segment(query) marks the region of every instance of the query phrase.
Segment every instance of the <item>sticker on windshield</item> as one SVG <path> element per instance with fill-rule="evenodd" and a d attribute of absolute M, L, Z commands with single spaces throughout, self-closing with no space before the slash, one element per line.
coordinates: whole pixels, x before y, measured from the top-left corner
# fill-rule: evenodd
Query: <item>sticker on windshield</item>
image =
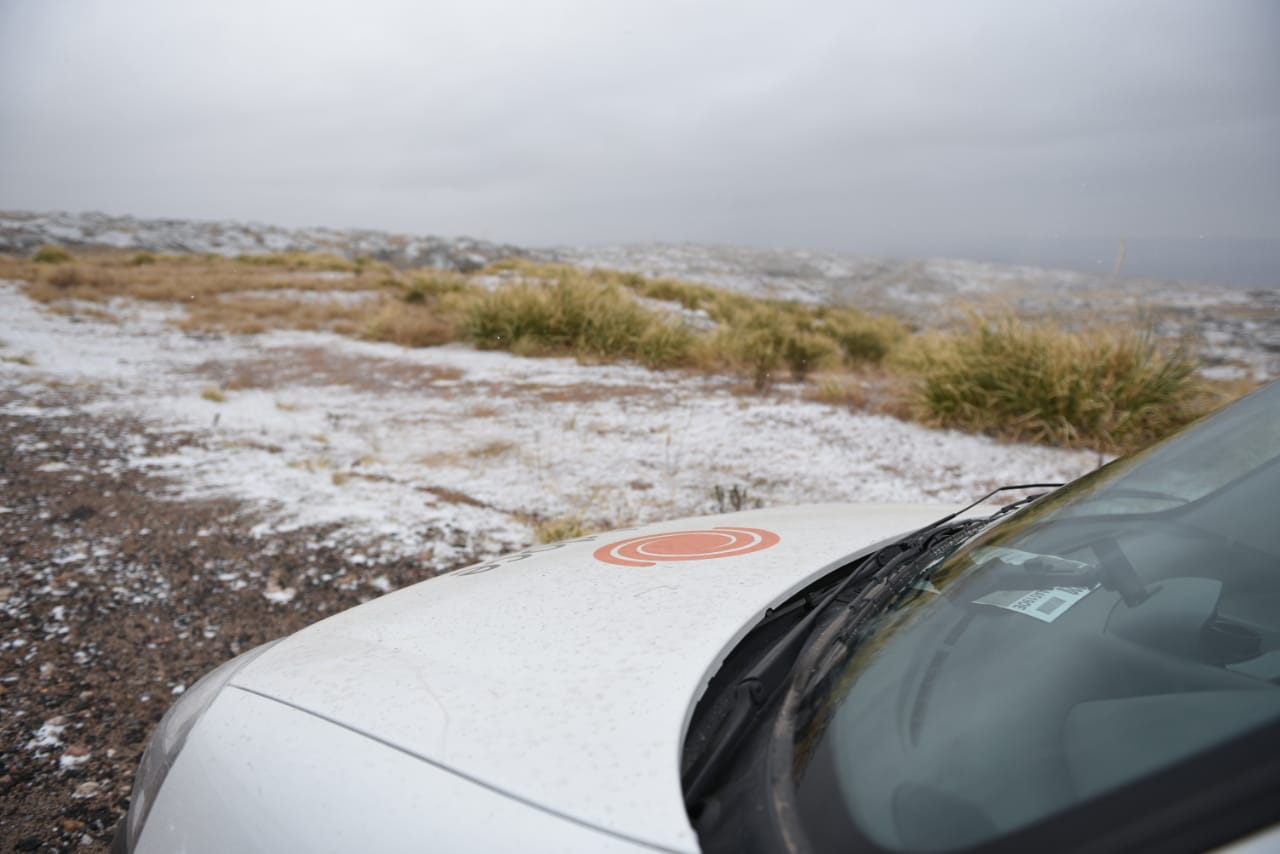
<path fill-rule="evenodd" d="M 738 556 L 770 548 L 780 541 L 779 535 L 768 530 L 739 527 L 718 527 L 714 529 L 670 532 L 630 538 L 602 546 L 593 553 L 596 559 L 619 566 L 636 567 L 650 567 L 659 562 L 704 560 Z"/>
<path fill-rule="evenodd" d="M 1023 614 L 1044 622 L 1051 623 L 1084 598 L 1095 588 L 1091 587 L 1058 587 L 1029 591 L 997 591 L 974 600 L 975 604 L 985 604 Z"/>

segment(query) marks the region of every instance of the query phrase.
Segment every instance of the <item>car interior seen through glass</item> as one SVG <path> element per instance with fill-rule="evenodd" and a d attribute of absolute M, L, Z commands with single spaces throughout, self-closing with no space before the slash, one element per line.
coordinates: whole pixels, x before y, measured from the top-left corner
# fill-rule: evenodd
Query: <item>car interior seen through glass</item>
<path fill-rule="evenodd" d="M 1280 538 L 1274 496 L 1280 495 L 1280 425 L 1266 415 L 1280 395 L 1278 384 L 1180 437 L 1113 464 L 984 531 L 948 557 L 925 569 L 906 594 L 859 628 L 846 650 L 810 683 L 791 732 L 798 820 L 816 849 L 845 850 L 853 838 L 888 850 L 945 851 L 993 840 L 1206 751 L 1280 718 Z"/>

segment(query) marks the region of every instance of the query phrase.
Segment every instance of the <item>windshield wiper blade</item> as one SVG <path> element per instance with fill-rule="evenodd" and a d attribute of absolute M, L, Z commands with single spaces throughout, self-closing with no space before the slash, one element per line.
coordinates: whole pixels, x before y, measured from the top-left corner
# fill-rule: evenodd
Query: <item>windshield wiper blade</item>
<path fill-rule="evenodd" d="M 953 519 L 985 502 L 996 495 L 1003 492 L 1034 489 L 1056 489 L 1061 487 L 1065 484 L 1058 482 L 1046 482 L 1044 483 L 1018 484 L 1002 486 L 992 490 L 959 510 L 933 524 L 930 528 L 940 527 Z M 988 521 L 994 520 L 1023 507 L 1043 497 L 1043 492 L 1023 498 L 1004 507 L 989 517 Z"/>
<path fill-rule="evenodd" d="M 989 492 L 970 504 L 865 557 L 802 618 L 734 685 L 731 709 L 720 725 L 718 737 L 686 773 L 685 801 L 693 806 L 701 802 L 725 767 L 735 759 L 737 750 L 760 716 L 791 678 L 794 666 L 820 615 L 855 582 L 870 581 L 872 585 L 855 601 L 860 602 L 880 588 L 885 578 L 956 536 L 985 526 L 991 519 L 977 519 L 951 524 L 956 518 L 1004 491 L 1060 487 L 1060 483 L 1035 483 L 1004 486 Z M 1034 495 L 1000 510 L 992 518 L 1004 515 L 1042 496 Z"/>
<path fill-rule="evenodd" d="M 815 606 L 790 629 L 734 686 L 730 710 L 718 728 L 718 737 L 690 769 L 684 786 L 686 802 L 690 804 L 701 803 L 724 767 L 732 761 L 740 744 L 753 727 L 756 720 L 787 681 L 796 658 L 820 614 L 854 581 L 865 576 L 880 555 L 882 550 L 866 557 Z"/>
<path fill-rule="evenodd" d="M 949 540 L 956 535 L 984 524 L 985 520 L 967 522 L 942 531 L 954 514 L 865 557 L 780 639 L 769 650 L 734 686 L 731 708 L 719 727 L 718 737 L 686 774 L 685 794 L 688 804 L 700 803 L 724 768 L 736 757 L 737 750 L 759 717 L 790 680 L 795 662 L 821 614 L 854 583 L 879 577 L 937 547 L 939 539 Z"/>

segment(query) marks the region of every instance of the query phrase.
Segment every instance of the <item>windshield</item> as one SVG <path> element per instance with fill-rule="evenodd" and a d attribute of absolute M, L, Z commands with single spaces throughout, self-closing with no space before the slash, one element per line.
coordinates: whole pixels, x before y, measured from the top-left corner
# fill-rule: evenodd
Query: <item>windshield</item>
<path fill-rule="evenodd" d="M 990 528 L 926 571 L 908 592 L 857 630 L 810 682 L 791 733 L 796 805 L 801 824 L 815 849 L 847 850 L 852 839 L 890 850 L 945 851 L 993 840 L 1207 750 L 1280 717 L 1280 536 L 1276 507 L 1280 483 L 1280 385 L 1274 385 L 1170 441 L 1111 465 Z"/>

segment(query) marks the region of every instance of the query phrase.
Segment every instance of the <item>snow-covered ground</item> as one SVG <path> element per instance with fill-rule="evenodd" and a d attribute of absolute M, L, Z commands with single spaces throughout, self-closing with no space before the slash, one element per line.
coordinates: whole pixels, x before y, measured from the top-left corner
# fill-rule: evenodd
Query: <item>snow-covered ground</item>
<path fill-rule="evenodd" d="M 26 298 L 17 283 L 0 283 L 0 382 L 7 412 L 49 413 L 50 388 L 77 388 L 74 405 L 94 414 L 137 418 L 151 429 L 192 435 L 179 452 L 151 457 L 139 445 L 122 464 L 167 477 L 174 499 L 224 497 L 241 500 L 262 532 L 333 523 L 331 538 L 375 561 L 381 556 L 415 554 L 436 567 L 517 548 L 533 540 L 533 522 L 579 517 L 591 525 L 624 525 L 716 510 L 715 488 L 745 490 L 750 504 L 772 505 L 821 501 L 966 501 L 1001 483 L 1069 480 L 1098 465 L 1098 454 L 1009 445 L 803 400 L 785 388 L 767 396 L 737 394 L 726 380 L 625 366 L 584 366 L 567 359 L 528 359 L 456 345 L 416 350 L 313 332 L 277 332 L 256 336 L 188 334 L 171 327 L 175 309 L 123 302 L 112 305 L 118 324 L 51 314 Z"/>

